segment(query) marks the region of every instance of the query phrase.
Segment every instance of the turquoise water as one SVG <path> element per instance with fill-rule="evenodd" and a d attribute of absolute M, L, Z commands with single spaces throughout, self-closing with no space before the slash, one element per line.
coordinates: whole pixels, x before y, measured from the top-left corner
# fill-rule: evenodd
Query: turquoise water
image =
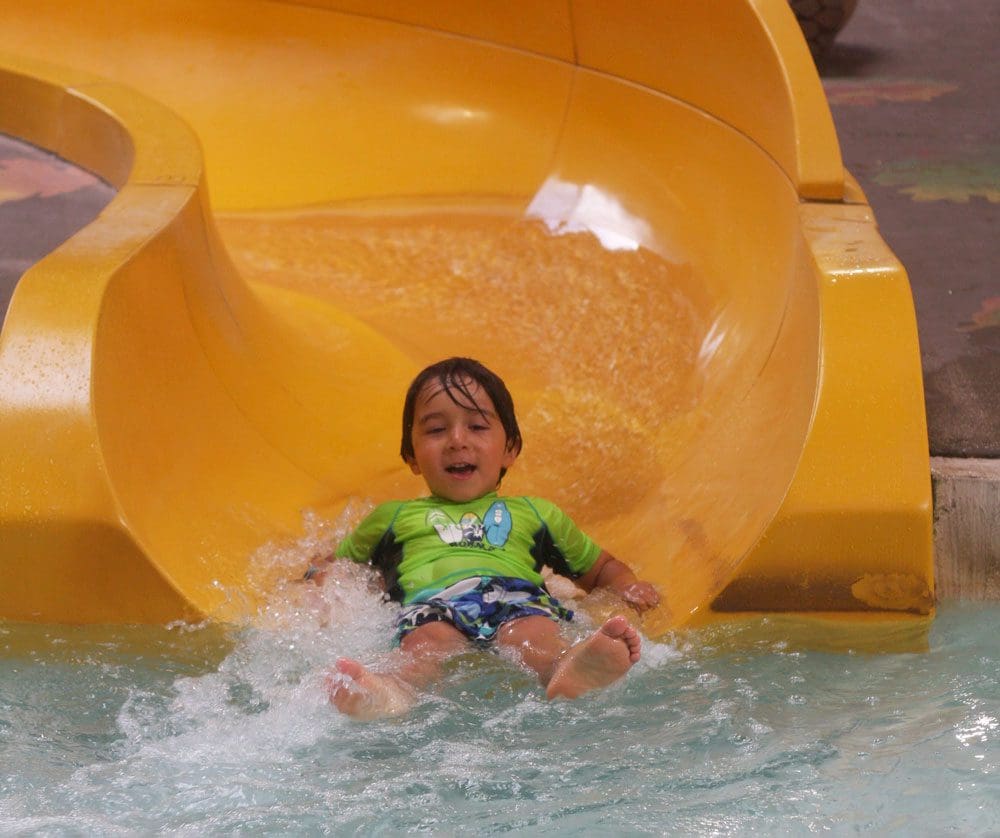
<path fill-rule="evenodd" d="M 771 618 L 646 644 L 646 655 L 623 683 L 574 703 L 547 703 L 530 677 L 500 658 L 475 654 L 454 663 L 439 691 L 402 719 L 361 725 L 338 716 L 327 706 L 321 685 L 326 664 L 344 652 L 378 659 L 393 614 L 358 580 L 346 579 L 323 604 L 301 602 L 268 612 L 262 626 L 228 634 L 210 626 L 148 629 L 0 626 L 0 833 L 57 835 L 290 833 L 391 834 L 407 831 L 443 834 L 716 834 L 983 834 L 1000 829 L 1000 644 L 997 639 L 998 607 L 944 605 L 923 650 L 883 654 L 799 648 L 793 624 Z"/>

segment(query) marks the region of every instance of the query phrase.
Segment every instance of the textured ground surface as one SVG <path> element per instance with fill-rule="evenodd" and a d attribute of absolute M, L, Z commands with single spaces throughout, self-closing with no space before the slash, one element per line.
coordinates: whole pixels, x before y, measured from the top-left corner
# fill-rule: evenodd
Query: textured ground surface
<path fill-rule="evenodd" d="M 847 168 L 857 177 L 874 208 L 881 232 L 907 269 L 913 289 L 921 340 L 931 453 L 938 456 L 1000 458 L 1000 177 L 1000 66 L 997 34 L 1000 30 L 1000 1 L 988 0 L 861 0 L 854 14 L 820 64 Z"/>

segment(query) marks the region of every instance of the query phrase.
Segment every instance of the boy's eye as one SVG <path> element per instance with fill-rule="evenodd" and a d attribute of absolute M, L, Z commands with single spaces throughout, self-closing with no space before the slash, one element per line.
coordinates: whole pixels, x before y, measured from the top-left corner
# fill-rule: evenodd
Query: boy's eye
<path fill-rule="evenodd" d="M 489 430 L 489 426 L 484 424 L 474 424 L 470 426 L 473 431 L 484 431 Z"/>

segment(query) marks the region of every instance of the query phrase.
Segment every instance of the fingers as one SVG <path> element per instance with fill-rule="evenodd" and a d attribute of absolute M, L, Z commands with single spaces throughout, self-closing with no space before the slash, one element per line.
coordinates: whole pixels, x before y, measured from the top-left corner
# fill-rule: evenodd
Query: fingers
<path fill-rule="evenodd" d="M 641 612 L 658 605 L 660 601 L 660 596 L 656 589 L 650 583 L 638 581 L 630 584 L 621 591 L 621 595 L 624 600 L 635 607 Z"/>
<path fill-rule="evenodd" d="M 326 577 L 330 566 L 334 559 L 333 554 L 317 557 L 314 556 L 310 565 L 304 574 L 300 581 L 312 581 L 318 586 L 322 585 Z"/>

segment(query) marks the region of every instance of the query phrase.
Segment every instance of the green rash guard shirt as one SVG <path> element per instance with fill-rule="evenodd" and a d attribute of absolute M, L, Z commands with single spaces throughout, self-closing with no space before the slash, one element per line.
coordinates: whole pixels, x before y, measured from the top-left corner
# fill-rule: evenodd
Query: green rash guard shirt
<path fill-rule="evenodd" d="M 558 507 L 542 498 L 502 497 L 492 493 L 472 501 L 457 503 L 434 497 L 384 503 L 375 508 L 337 548 L 335 557 L 370 563 L 382 573 L 389 597 L 404 604 L 426 598 L 464 578 L 479 576 L 519 578 L 544 588 L 541 568 L 546 565 L 561 575 L 578 579 L 595 564 L 601 549 Z"/>

